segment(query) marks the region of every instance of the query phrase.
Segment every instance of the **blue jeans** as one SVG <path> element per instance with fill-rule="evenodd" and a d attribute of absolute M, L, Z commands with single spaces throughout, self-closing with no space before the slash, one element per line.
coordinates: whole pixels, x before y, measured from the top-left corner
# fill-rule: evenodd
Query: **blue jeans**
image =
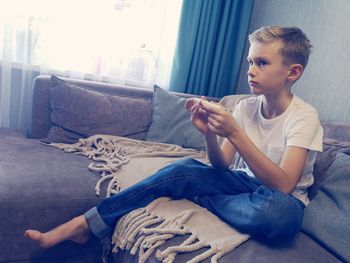
<path fill-rule="evenodd" d="M 90 228 L 94 235 L 101 238 L 111 234 L 118 219 L 132 210 L 145 206 L 157 198 L 165 196 L 175 199 L 186 198 L 206 208 L 237 230 L 250 234 L 262 234 L 270 238 L 291 238 L 299 231 L 302 221 L 304 204 L 294 197 L 275 190 L 270 189 L 260 183 L 256 178 L 252 178 L 242 171 L 234 171 L 227 169 L 217 169 L 192 159 L 183 159 L 161 169 L 151 176 L 113 196 L 102 201 L 98 206 L 91 209 L 84 214 Z"/>

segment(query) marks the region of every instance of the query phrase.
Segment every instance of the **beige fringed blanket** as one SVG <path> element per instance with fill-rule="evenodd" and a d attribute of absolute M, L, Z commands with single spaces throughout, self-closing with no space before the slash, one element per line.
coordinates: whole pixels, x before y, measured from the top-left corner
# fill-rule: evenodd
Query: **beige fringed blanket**
<path fill-rule="evenodd" d="M 191 263 L 199 262 L 210 257 L 212 262 L 216 262 L 222 256 L 247 240 L 249 236 L 236 231 L 207 210 L 188 200 L 172 200 L 166 197 L 157 199 L 144 208 L 134 210 L 120 219 L 115 229 L 112 239 L 114 247 L 113 251 L 116 252 L 120 249 L 128 249 L 132 255 L 138 253 L 139 262 L 145 262 L 152 253 L 161 245 L 176 235 L 190 235 L 181 245 L 169 247 L 163 251 L 156 250 L 156 256 L 158 260 L 169 263 L 174 262 L 177 253 L 194 251 L 206 247 L 206 251 L 190 260 Z M 80 154 L 94 160 L 89 166 L 90 170 L 97 172 L 101 175 L 101 179 L 97 182 L 95 190 L 98 196 L 100 193 L 100 185 L 110 179 L 107 190 L 107 197 L 120 191 L 147 177 L 162 167 L 180 158 L 190 157 L 206 163 L 205 152 L 185 148 L 175 145 L 136 140 L 123 137 L 104 135 L 96 135 L 85 139 L 80 139 L 76 144 L 61 144 L 53 143 L 49 145 L 71 153 Z"/>
<path fill-rule="evenodd" d="M 101 178 L 97 183 L 95 189 L 96 194 L 100 195 L 101 184 L 109 180 L 106 197 L 119 192 L 120 190 L 130 186 L 150 175 L 162 167 L 174 161 L 184 157 L 191 157 L 206 162 L 206 155 L 204 151 L 198 151 L 188 148 L 183 148 L 177 145 L 152 142 L 137 140 L 124 137 L 107 135 L 95 135 L 85 139 L 79 139 L 78 143 L 72 144 L 52 143 L 48 145 L 62 150 L 66 152 L 83 155 L 95 161 L 87 167 L 91 170 L 100 174 Z"/>
<path fill-rule="evenodd" d="M 156 258 L 160 261 L 169 263 L 174 261 L 177 253 L 195 251 L 202 248 L 207 248 L 206 251 L 190 260 L 189 263 L 199 262 L 211 257 L 211 262 L 216 262 L 221 257 L 248 239 L 249 236 L 238 232 L 223 222 L 207 210 L 185 199 L 178 200 L 174 200 L 164 197 L 155 200 L 147 206 L 133 211 L 119 220 L 112 238 L 112 243 L 115 244 L 113 251 L 115 252 L 119 249 L 129 249 L 131 254 L 136 254 L 138 250 L 139 262 L 145 262 L 152 253 L 161 245 L 176 235 L 184 235 L 189 234 L 189 237 L 181 244 L 169 247 L 163 251 L 156 250 Z M 152 227 L 152 225 L 159 223 L 156 227 Z"/>

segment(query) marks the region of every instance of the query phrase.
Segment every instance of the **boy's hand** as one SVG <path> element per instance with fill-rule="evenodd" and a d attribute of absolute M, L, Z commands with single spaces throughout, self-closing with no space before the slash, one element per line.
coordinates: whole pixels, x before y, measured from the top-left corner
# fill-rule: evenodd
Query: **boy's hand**
<path fill-rule="evenodd" d="M 202 100 L 198 103 L 202 109 L 207 113 L 207 125 L 209 130 L 214 133 L 222 137 L 226 137 L 228 138 L 234 136 L 235 132 L 239 129 L 239 126 L 234 118 L 231 113 L 226 110 L 223 106 L 217 103 L 211 102 L 204 100 Z"/>
<path fill-rule="evenodd" d="M 185 106 L 186 110 L 192 113 L 192 107 L 196 105 L 201 99 L 199 98 L 188 98 L 187 100 L 186 98 Z"/>
<path fill-rule="evenodd" d="M 190 98 L 186 100 L 185 107 L 191 114 L 191 119 L 193 124 L 199 131 L 205 135 L 209 134 L 211 132 L 209 128 L 208 127 L 208 113 L 200 107 L 200 102 L 206 99 L 202 96 L 201 99 L 197 98 Z"/>

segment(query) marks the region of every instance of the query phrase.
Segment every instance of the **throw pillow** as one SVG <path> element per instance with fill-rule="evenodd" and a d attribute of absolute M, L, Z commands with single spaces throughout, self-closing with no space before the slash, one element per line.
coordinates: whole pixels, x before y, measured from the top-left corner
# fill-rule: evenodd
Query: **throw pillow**
<path fill-rule="evenodd" d="M 341 141 L 333 139 L 325 138 L 323 140 L 323 152 L 317 154 L 317 157 L 314 166 L 313 174 L 314 176 L 314 183 L 308 190 L 309 194 L 309 198 L 312 199 L 316 194 L 320 185 L 321 185 L 326 178 L 326 173 L 334 161 L 336 157 L 338 152 L 345 152 L 350 151 L 350 141 Z"/>
<path fill-rule="evenodd" d="M 350 251 L 348 248 L 348 244 L 350 244 L 350 187 L 350 156 L 343 153 L 338 153 L 333 163 L 326 173 L 326 179 L 320 187 L 319 191 L 310 203 L 305 209 L 305 213 L 302 228 L 305 232 L 335 253 L 346 262 L 350 262 Z"/>
<path fill-rule="evenodd" d="M 146 140 L 150 141 L 174 144 L 187 148 L 194 148 L 198 150 L 202 150 L 205 149 L 205 144 L 204 137 L 193 125 L 190 119 L 190 113 L 185 108 L 185 103 L 186 99 L 178 96 L 156 86 L 154 86 L 152 121 L 146 136 Z"/>
<path fill-rule="evenodd" d="M 103 134 L 132 137 L 136 139 L 145 134 L 150 123 L 151 119 L 152 103 L 151 99 L 137 98 L 125 96 L 114 96 L 94 91 L 87 88 L 70 83 L 53 76 L 51 79 L 50 96 L 51 118 L 52 125 L 47 136 L 49 141 L 54 142 L 71 143 L 76 142 L 79 138 L 91 136 L 95 134 Z"/>

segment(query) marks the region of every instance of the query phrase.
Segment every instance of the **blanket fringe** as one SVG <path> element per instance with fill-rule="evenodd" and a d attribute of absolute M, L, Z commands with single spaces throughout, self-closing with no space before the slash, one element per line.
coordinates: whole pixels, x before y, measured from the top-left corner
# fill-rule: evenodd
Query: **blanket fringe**
<path fill-rule="evenodd" d="M 226 245 L 224 249 L 219 250 L 211 247 L 208 242 L 200 241 L 197 236 L 190 231 L 184 224 L 195 212 L 202 212 L 203 209 L 189 209 L 182 212 L 172 219 L 166 220 L 149 212 L 144 208 L 140 208 L 129 213 L 120 219 L 118 223 L 115 231 L 112 237 L 112 243 L 114 246 L 112 252 L 116 253 L 120 249 L 127 250 L 134 256 L 138 251 L 138 263 L 145 263 L 155 250 L 155 255 L 157 259 L 165 263 L 170 263 L 174 262 L 178 253 L 198 251 L 199 249 L 208 248 L 207 250 L 193 258 L 187 263 L 196 263 L 211 257 L 211 263 L 216 263 L 218 259 L 237 246 L 236 242 L 232 242 Z M 169 247 L 162 251 L 158 248 L 168 240 L 177 235 L 186 235 L 189 234 L 188 238 L 178 245 Z"/>
<path fill-rule="evenodd" d="M 183 242 L 178 246 L 186 246 L 191 244 L 194 243 L 195 240 L 198 240 L 196 235 L 192 234 Z M 170 263 L 174 262 L 175 258 L 177 254 L 177 252 L 172 252 L 174 253 L 169 253 L 163 260 L 163 262 Z M 163 253 L 159 250 L 157 251 L 156 256 L 157 257 L 162 257 L 159 255 L 159 253 Z M 158 255 L 158 256 L 157 255 L 158 252 Z"/>

